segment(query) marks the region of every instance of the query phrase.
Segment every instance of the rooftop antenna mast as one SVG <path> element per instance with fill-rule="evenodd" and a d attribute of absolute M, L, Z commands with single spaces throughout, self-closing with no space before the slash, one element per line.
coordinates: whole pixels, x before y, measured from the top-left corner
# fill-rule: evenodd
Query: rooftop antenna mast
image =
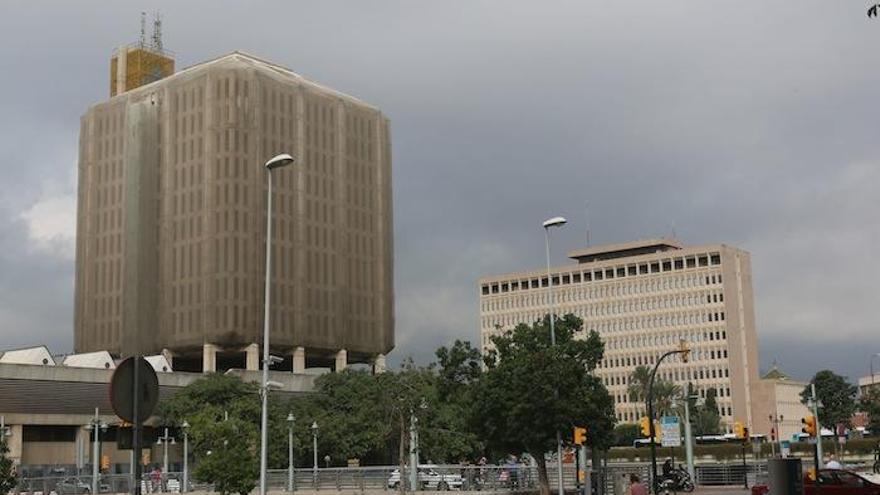
<path fill-rule="evenodd" d="M 585 202 L 586 229 L 586 247 L 589 247 L 591 242 L 591 228 L 589 212 L 589 204 Z"/>
<path fill-rule="evenodd" d="M 159 11 L 156 11 L 154 15 L 153 27 L 152 42 L 153 48 L 159 52 L 163 51 L 162 34 L 161 30 L 162 24 L 161 15 Z"/>
<path fill-rule="evenodd" d="M 146 12 L 142 11 L 140 21 L 140 36 L 139 43 L 142 50 L 146 45 Z"/>

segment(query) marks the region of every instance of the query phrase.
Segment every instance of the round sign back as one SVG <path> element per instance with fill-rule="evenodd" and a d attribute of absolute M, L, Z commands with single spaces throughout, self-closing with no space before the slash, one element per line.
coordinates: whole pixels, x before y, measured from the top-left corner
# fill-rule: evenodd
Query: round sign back
<path fill-rule="evenodd" d="M 121 362 L 117 367 L 112 377 L 110 387 L 110 398 L 113 409 L 117 416 L 129 423 L 142 423 L 149 418 L 157 406 L 159 398 L 159 391 L 158 378 L 154 369 L 143 357 L 130 357 Z M 134 409 L 135 386 L 134 379 L 136 364 L 138 368 L 137 407 L 136 416 Z"/>

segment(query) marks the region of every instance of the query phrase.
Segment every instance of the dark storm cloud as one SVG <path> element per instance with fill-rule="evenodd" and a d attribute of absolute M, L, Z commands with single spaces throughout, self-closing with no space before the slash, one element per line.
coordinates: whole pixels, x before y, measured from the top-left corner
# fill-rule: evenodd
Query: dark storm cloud
<path fill-rule="evenodd" d="M 554 241 L 555 262 L 585 241 L 585 204 L 589 204 L 594 242 L 615 242 L 668 233 L 673 226 L 686 243 L 728 243 L 752 251 L 761 360 L 765 368 L 775 358 L 794 375 L 805 377 L 821 366 L 851 375 L 865 374 L 868 353 L 880 351 L 877 334 L 880 318 L 872 311 L 880 269 L 873 252 L 880 241 L 876 215 L 880 201 L 874 94 L 880 75 L 872 56 L 880 24 L 865 17 L 862 5 L 821 2 L 756 3 L 418 2 L 357 2 L 7 3 L 0 19 L 0 59 L 5 64 L 0 84 L 0 225 L 4 230 L 0 277 L 0 337 L 13 341 L 36 337 L 70 348 L 72 261 L 45 245 L 54 224 L 44 213 L 55 200 L 72 201 L 79 115 L 91 104 L 107 97 L 109 55 L 114 46 L 136 39 L 139 11 L 163 10 L 166 46 L 177 52 L 180 67 L 238 49 L 270 59 L 323 83 L 376 104 L 393 119 L 398 357 L 410 355 L 429 360 L 434 348 L 455 338 L 477 339 L 476 279 L 484 275 L 542 266 L 543 259 L 542 219 L 562 213 L 571 223 Z M 42 219 L 42 236 L 33 233 L 35 218 Z"/>

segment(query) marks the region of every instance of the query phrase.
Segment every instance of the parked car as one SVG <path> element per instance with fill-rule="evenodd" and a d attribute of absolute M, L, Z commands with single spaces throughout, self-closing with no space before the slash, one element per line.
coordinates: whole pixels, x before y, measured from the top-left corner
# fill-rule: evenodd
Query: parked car
<path fill-rule="evenodd" d="M 875 483 L 856 473 L 848 470 L 819 469 L 818 480 L 818 491 L 816 481 L 806 473 L 804 477 L 804 495 L 851 495 L 880 495 L 880 484 Z M 751 490 L 751 495 L 766 495 L 769 491 L 769 486 L 765 484 L 755 484 Z"/>
<path fill-rule="evenodd" d="M 76 495 L 91 494 L 91 485 L 75 477 L 69 477 L 64 479 L 56 484 L 55 492 L 59 495 Z"/>
<path fill-rule="evenodd" d="M 445 491 L 451 489 L 460 490 L 463 485 L 464 481 L 460 474 L 446 473 L 440 473 L 434 465 L 420 465 L 418 469 L 418 482 L 422 489 Z M 387 484 L 389 488 L 394 489 L 398 488 L 400 483 L 400 473 L 399 469 L 395 469 L 389 477 Z"/>

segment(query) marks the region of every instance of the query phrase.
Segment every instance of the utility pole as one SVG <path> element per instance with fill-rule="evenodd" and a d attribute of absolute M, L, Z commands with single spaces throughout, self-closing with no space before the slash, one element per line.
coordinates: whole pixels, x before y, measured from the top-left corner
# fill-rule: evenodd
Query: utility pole
<path fill-rule="evenodd" d="M 410 478 L 410 488 L 413 492 L 418 490 L 418 443 L 417 424 L 418 420 L 414 412 L 411 412 L 410 423 L 410 470 L 409 474 Z"/>
<path fill-rule="evenodd" d="M 687 471 L 692 480 L 696 480 L 694 467 L 693 446 L 693 441 L 691 424 L 690 420 L 689 403 L 691 396 L 686 396 L 684 401 L 685 419 L 685 431 L 686 453 Z"/>
<path fill-rule="evenodd" d="M 822 466 L 823 455 L 822 446 L 822 439 L 821 424 L 819 420 L 818 409 L 821 405 L 816 395 L 815 383 L 811 383 L 811 407 L 814 418 L 815 416 L 816 432 L 816 457 L 815 461 L 816 465 L 815 467 L 818 475 L 818 471 Z"/>

